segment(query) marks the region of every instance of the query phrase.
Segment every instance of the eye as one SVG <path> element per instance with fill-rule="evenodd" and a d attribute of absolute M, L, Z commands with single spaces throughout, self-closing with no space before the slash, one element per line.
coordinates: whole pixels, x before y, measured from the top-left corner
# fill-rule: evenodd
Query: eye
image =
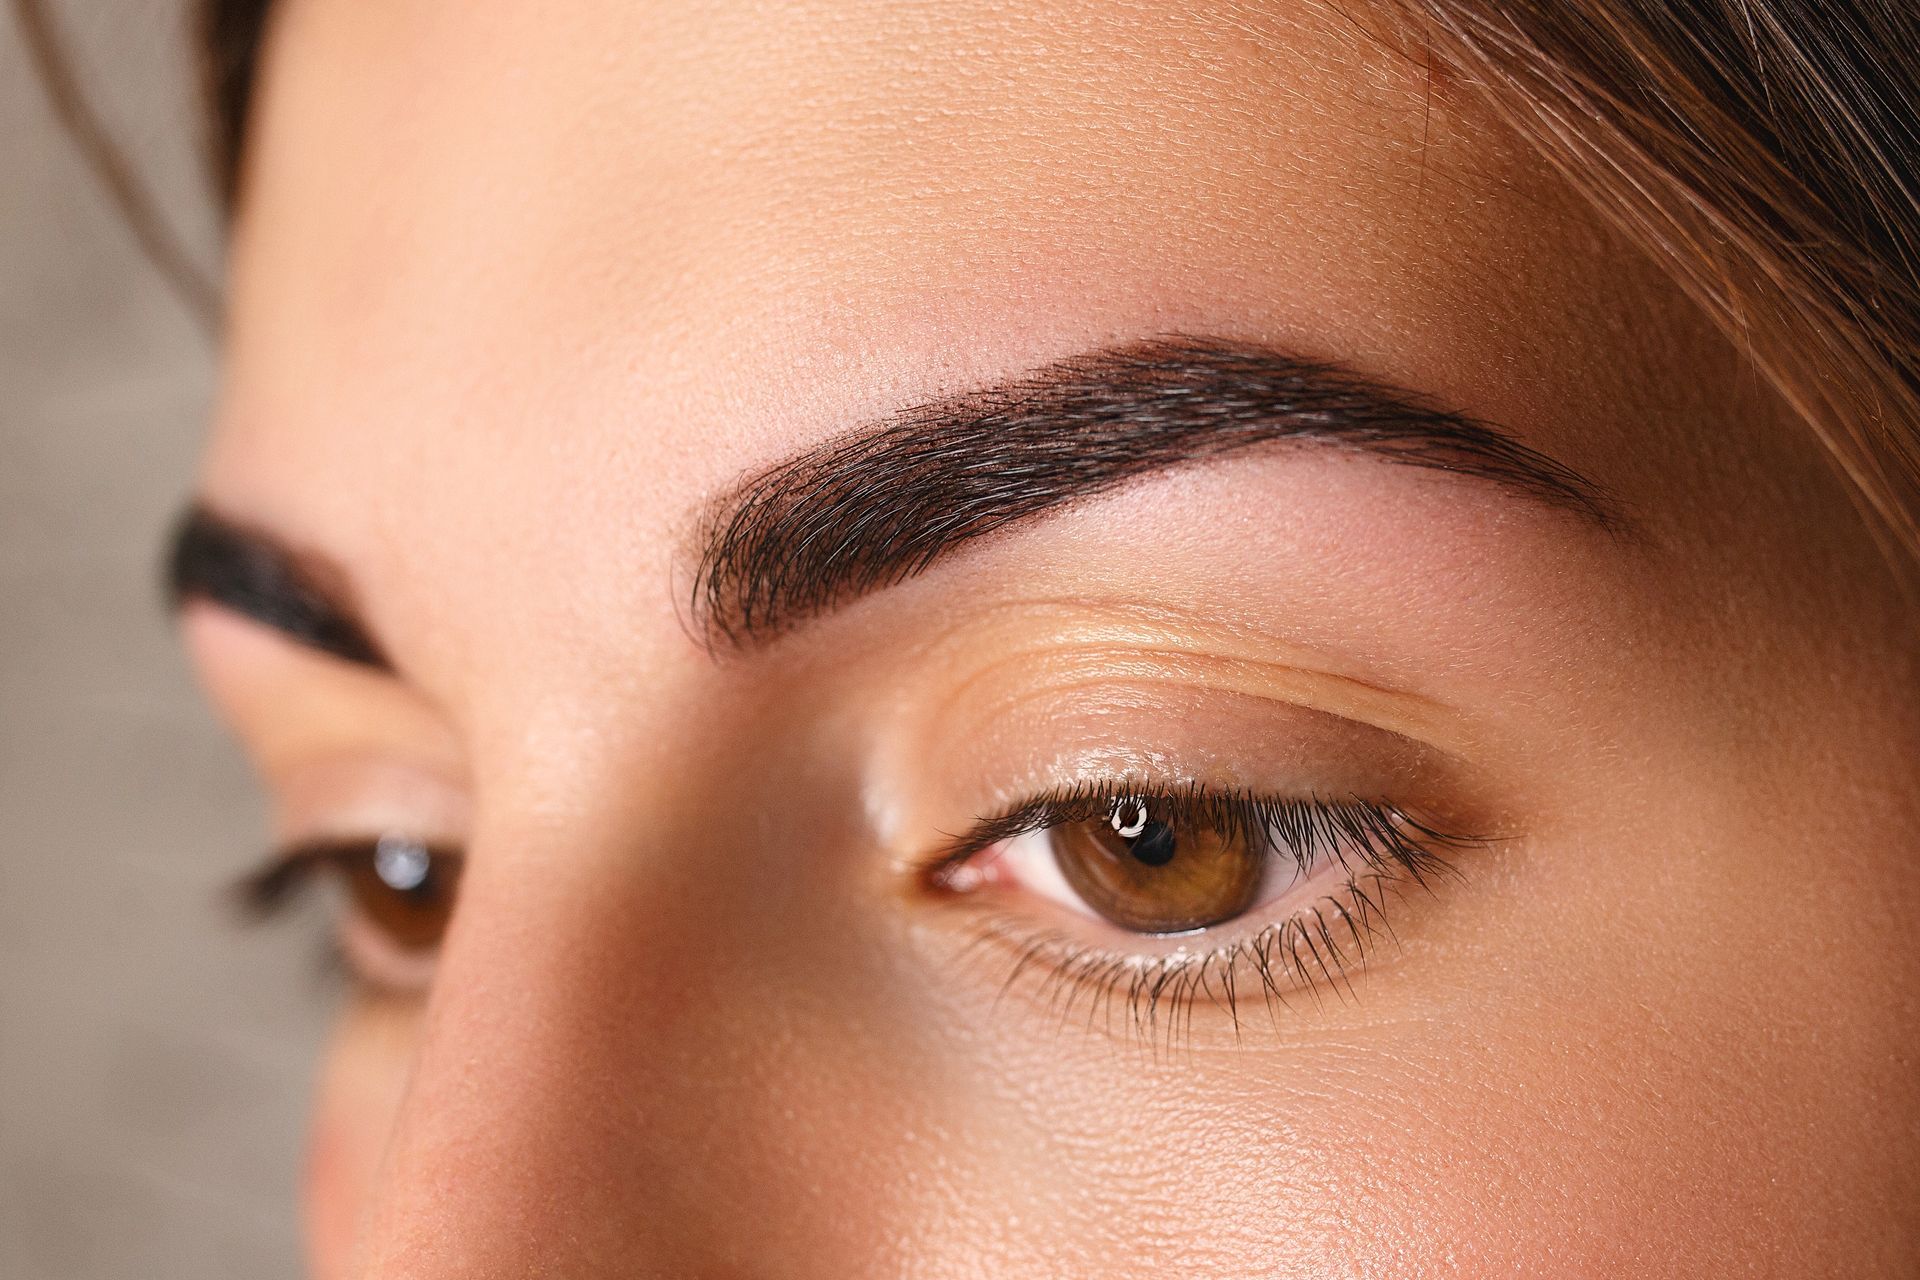
<path fill-rule="evenodd" d="M 1192 1009 L 1205 1004 L 1221 1009 L 1236 1043 L 1241 1030 L 1243 996 L 1255 992 L 1276 1015 L 1292 992 L 1331 988 L 1351 996 L 1354 967 L 1368 963 L 1378 937 L 1397 938 L 1386 918 L 1389 903 L 1456 872 L 1450 855 L 1487 838 L 1449 835 L 1384 799 L 1275 798 L 1190 784 L 1156 788 L 1127 781 L 1044 794 L 987 819 L 921 864 L 925 887 L 944 898 L 968 902 L 975 940 L 992 943 L 1010 964 L 999 991 L 1030 980 L 1046 1009 L 1098 1029 L 1158 1044 L 1193 1033 Z"/>
<path fill-rule="evenodd" d="M 331 877 L 341 885 L 346 901 L 337 925 L 339 948 L 356 976 L 372 987 L 412 990 L 424 985 L 425 969 L 444 937 L 453 912 L 463 861 L 458 853 L 409 835 L 390 832 L 372 840 L 311 840 L 282 851 L 237 887 L 243 906 L 257 916 L 269 916 L 291 903 L 312 880 Z"/>
<path fill-rule="evenodd" d="M 1419 883 L 1448 867 L 1439 850 L 1465 841 L 1440 835 L 1389 804 L 1353 799 L 1341 802 L 1265 798 L 1189 787 L 1162 794 L 1117 788 L 1104 794 L 1080 792 L 1038 798 L 982 825 L 948 852 L 934 873 L 938 887 L 959 893 L 994 887 L 1039 897 L 1138 935 L 1172 935 L 1207 930 L 1284 900 L 1299 908 L 1332 903 L 1340 890 L 1360 895 L 1362 911 L 1378 908 L 1367 888 L 1403 880 Z"/>

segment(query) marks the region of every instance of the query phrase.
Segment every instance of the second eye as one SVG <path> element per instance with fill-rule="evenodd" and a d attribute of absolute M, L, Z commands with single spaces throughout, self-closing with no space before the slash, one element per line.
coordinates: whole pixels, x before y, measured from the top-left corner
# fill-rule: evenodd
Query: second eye
<path fill-rule="evenodd" d="M 321 840 L 302 843 L 280 854 L 241 885 L 242 898 L 254 912 L 266 914 L 298 893 L 307 882 L 322 874 L 335 876 L 345 891 L 352 916 L 365 924 L 382 946 L 404 955 L 430 953 L 441 942 L 450 921 L 463 863 L 460 855 L 405 834 L 389 834 L 366 840 Z"/>

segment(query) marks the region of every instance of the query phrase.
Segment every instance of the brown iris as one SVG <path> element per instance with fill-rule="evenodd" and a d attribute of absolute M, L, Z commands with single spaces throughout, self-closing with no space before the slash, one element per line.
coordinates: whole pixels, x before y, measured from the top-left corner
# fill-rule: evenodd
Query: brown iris
<path fill-rule="evenodd" d="M 1188 820 L 1171 813 L 1158 815 L 1150 801 L 1121 800 L 1103 817 L 1053 827 L 1051 837 L 1055 859 L 1066 880 L 1094 912 L 1115 924 L 1142 933 L 1172 933 L 1205 927 L 1233 918 L 1248 909 L 1259 886 L 1264 855 L 1242 834 L 1204 819 Z"/>
<path fill-rule="evenodd" d="M 452 912 L 460 867 L 460 859 L 407 838 L 384 837 L 374 846 L 338 858 L 354 908 L 394 944 L 407 951 L 427 950 L 440 944 Z"/>

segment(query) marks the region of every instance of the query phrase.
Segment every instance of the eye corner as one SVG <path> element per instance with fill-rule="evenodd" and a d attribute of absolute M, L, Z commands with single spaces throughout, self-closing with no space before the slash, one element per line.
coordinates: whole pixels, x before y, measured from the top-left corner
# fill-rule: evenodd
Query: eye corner
<path fill-rule="evenodd" d="M 1010 837 L 993 835 L 984 823 L 973 832 L 945 837 L 931 852 L 904 860 L 904 870 L 915 891 L 929 899 L 949 901 L 978 893 L 989 884 L 987 868 L 980 864 Z"/>

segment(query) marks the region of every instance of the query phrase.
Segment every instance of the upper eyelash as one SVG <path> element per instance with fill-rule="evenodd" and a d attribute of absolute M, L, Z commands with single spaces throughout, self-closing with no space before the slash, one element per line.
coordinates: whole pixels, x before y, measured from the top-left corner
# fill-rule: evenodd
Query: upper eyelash
<path fill-rule="evenodd" d="M 326 867 L 342 859 L 371 851 L 372 841 L 355 842 L 305 843 L 271 851 L 255 865 L 232 881 L 226 895 L 248 920 L 264 921 L 280 914 L 290 907 L 310 882 Z"/>
<path fill-rule="evenodd" d="M 314 879 L 326 869 L 339 866 L 358 858 L 371 856 L 377 845 L 371 838 L 303 842 L 270 852 L 260 863 L 233 880 L 227 895 L 249 920 L 267 920 L 287 910 Z"/>
<path fill-rule="evenodd" d="M 1158 786 L 1133 780 L 1083 783 L 1030 798 L 1002 813 L 981 819 L 972 829 L 946 843 L 927 861 L 934 877 L 997 844 L 1031 832 L 1108 817 L 1117 805 L 1140 802 L 1156 813 L 1169 812 L 1177 821 L 1204 823 L 1248 841 L 1268 854 L 1283 846 L 1305 873 L 1321 856 L 1334 855 L 1348 871 L 1347 850 L 1355 850 L 1375 871 L 1389 866 L 1421 886 L 1453 869 L 1440 850 L 1482 843 L 1480 838 L 1443 832 L 1396 805 L 1351 796 L 1341 802 L 1317 796 L 1300 799 L 1265 796 L 1243 788 L 1218 788 L 1195 782 Z"/>
<path fill-rule="evenodd" d="M 228 895 L 248 919 L 267 920 L 289 908 L 313 879 L 328 868 L 342 868 L 375 855 L 380 843 L 376 837 L 307 840 L 272 852 L 259 865 L 241 875 L 229 886 Z M 457 849 L 431 844 L 428 850 L 436 857 L 458 863 L 462 856 Z"/>

